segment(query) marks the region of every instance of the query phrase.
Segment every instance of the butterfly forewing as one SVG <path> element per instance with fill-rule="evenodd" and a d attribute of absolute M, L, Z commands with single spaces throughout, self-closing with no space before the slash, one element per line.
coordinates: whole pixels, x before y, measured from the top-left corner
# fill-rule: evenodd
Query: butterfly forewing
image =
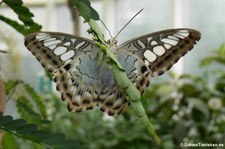
<path fill-rule="evenodd" d="M 137 57 L 143 61 L 149 68 L 151 70 L 152 76 L 160 75 L 162 74 L 170 68 L 171 68 L 173 64 L 177 62 L 179 58 L 186 54 L 189 50 L 191 50 L 196 43 L 200 38 L 200 34 L 198 31 L 191 29 L 172 29 L 170 30 L 166 30 L 153 33 L 146 35 L 133 39 L 132 39 L 118 47 L 117 52 L 118 50 L 118 53 L 122 52 L 127 51 L 127 55 Z"/>
<path fill-rule="evenodd" d="M 31 34 L 27 36 L 26 35 L 25 44 L 26 46 L 32 53 L 38 59 L 45 69 L 51 72 L 55 71 L 59 68 L 68 63 L 73 59 L 82 55 L 85 51 L 86 53 L 91 52 L 98 52 L 98 48 L 94 45 L 92 41 L 84 38 L 72 36 L 72 35 L 60 33 L 46 32 L 41 32 L 39 33 Z"/>

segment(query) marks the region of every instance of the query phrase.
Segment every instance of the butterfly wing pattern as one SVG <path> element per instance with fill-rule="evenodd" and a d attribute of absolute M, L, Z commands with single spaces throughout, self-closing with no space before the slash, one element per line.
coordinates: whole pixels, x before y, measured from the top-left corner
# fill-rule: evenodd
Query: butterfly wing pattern
<path fill-rule="evenodd" d="M 183 56 L 189 51 L 191 50 L 196 42 L 200 40 L 201 36 L 200 32 L 192 29 L 188 29 L 182 28 L 184 29 L 175 29 L 165 30 L 153 33 L 132 39 L 124 43 L 118 47 L 116 53 L 119 60 L 128 75 L 129 79 L 133 82 L 139 91 L 143 92 L 144 88 L 148 86 L 150 77 L 155 77 L 153 76 L 161 75 L 168 70 Z M 134 59 L 134 63 L 127 64 L 128 59 Z M 133 71 L 129 72 L 129 68 L 128 70 L 127 67 L 133 67 Z"/>
<path fill-rule="evenodd" d="M 78 112 L 98 107 L 102 111 L 106 112 L 110 115 L 117 115 L 128 105 L 128 101 L 126 99 L 126 95 L 121 88 L 116 85 L 113 75 L 109 68 L 109 65 L 104 61 L 99 65 L 99 55 L 100 51 L 93 41 L 84 38 L 62 33 L 52 32 L 40 32 L 26 36 L 25 41 L 25 45 L 28 49 L 33 54 L 46 70 L 54 74 L 54 80 L 63 100 L 67 102 L 69 111 Z M 179 58 L 192 49 L 194 44 L 200 39 L 200 32 L 190 29 L 171 29 L 150 34 L 129 40 L 117 48 L 114 53 L 123 67 L 132 83 L 143 93 L 145 87 L 148 86 L 150 77 L 162 74 L 178 61 Z"/>
<path fill-rule="evenodd" d="M 77 37 L 68 34 L 48 32 L 41 32 L 39 33 L 35 33 L 27 36 L 25 40 L 25 45 L 37 59 L 42 65 L 46 70 L 54 74 L 54 80 L 56 83 L 57 89 L 60 93 L 63 100 L 67 102 L 68 107 L 69 111 L 75 112 L 79 112 L 87 109 L 91 109 L 97 107 L 102 111 L 106 111 L 110 115 L 115 115 L 119 114 L 127 103 L 125 95 L 116 85 L 111 71 L 110 72 L 108 64 L 104 62 L 99 66 L 98 61 L 99 48 L 95 46 L 94 42 L 85 38 Z"/>

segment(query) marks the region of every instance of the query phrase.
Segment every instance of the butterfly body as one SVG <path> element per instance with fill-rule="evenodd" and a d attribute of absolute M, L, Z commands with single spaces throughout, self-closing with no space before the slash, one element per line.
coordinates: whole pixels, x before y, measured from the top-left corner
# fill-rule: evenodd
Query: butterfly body
<path fill-rule="evenodd" d="M 106 61 L 99 62 L 103 53 L 95 44 L 93 41 L 84 38 L 62 33 L 46 32 L 41 32 L 28 35 L 25 40 L 25 45 L 40 62 L 47 71 L 54 73 L 54 80 L 57 85 L 57 89 L 61 94 L 62 99 L 67 102 L 69 111 L 77 112 L 98 107 L 101 111 L 105 111 L 110 115 L 118 115 L 128 104 L 126 97 L 126 93 L 117 85 L 115 81 L 109 65 Z M 166 71 L 181 57 L 194 47 L 193 46 L 200 38 L 200 32 L 190 29 L 173 29 L 158 32 L 135 38 L 128 41 L 119 46 L 116 46 L 117 41 L 113 39 L 109 41 L 109 46 L 124 69 L 128 77 L 141 93 L 143 93 L 145 87 L 148 86 L 150 77 L 163 74 Z"/>

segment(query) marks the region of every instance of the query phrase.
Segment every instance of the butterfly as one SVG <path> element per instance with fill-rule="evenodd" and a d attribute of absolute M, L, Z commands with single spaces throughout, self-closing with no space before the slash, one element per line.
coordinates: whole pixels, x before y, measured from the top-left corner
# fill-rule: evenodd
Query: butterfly
<path fill-rule="evenodd" d="M 37 32 L 29 35 L 25 37 L 25 45 L 47 71 L 54 74 L 54 80 L 56 83 L 56 89 L 60 92 L 62 100 L 67 102 L 68 110 L 72 112 L 79 112 L 97 107 L 98 109 L 111 115 L 117 115 L 122 112 L 124 108 L 128 106 L 129 102 L 126 98 L 126 94 L 116 83 L 108 63 L 104 61 L 99 65 L 99 58 L 101 55 L 101 50 L 96 45 L 94 41 L 82 37 L 74 36 L 69 34 L 56 32 Z M 123 67 L 128 77 L 140 92 L 143 93 L 145 87 L 149 85 L 149 78 L 162 74 L 168 70 L 183 56 L 190 50 L 191 50 L 196 42 L 200 40 L 201 35 L 198 31 L 191 29 L 181 28 L 179 29 L 170 29 L 152 33 L 132 39 L 118 46 L 114 45 L 113 52 Z"/>

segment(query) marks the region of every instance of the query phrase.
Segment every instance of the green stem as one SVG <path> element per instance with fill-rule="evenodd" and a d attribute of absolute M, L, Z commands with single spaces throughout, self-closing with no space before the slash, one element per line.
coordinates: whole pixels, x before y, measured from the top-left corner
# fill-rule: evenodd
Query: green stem
<path fill-rule="evenodd" d="M 111 67 L 112 72 L 114 76 L 114 78 L 118 85 L 127 93 L 128 97 L 128 99 L 130 102 L 132 110 L 134 111 L 140 123 L 145 127 L 148 132 L 157 143 L 158 145 L 161 142 L 155 131 L 153 126 L 149 119 L 141 102 L 141 95 L 139 91 L 137 89 L 131 82 L 128 78 L 126 73 L 119 62 L 114 55 L 110 49 L 105 45 L 102 44 L 104 43 L 100 43 L 99 47 L 103 50 L 105 50 L 107 56 L 111 58 L 111 60 L 109 63 Z"/>
<path fill-rule="evenodd" d="M 134 111 L 139 121 L 145 128 L 152 137 L 157 143 L 158 145 L 161 142 L 155 131 L 153 126 L 149 119 L 141 102 L 141 95 L 139 91 L 137 89 L 131 82 L 128 78 L 126 73 L 118 67 L 117 63 L 113 62 L 110 64 L 112 68 L 112 72 L 117 83 L 120 86 L 125 90 L 128 96 L 128 99 L 130 102 L 132 110 Z M 110 49 L 106 49 L 107 52 L 105 53 L 109 53 L 111 52 Z"/>
<path fill-rule="evenodd" d="M 119 62 L 109 48 L 100 40 L 100 45 L 99 47 L 104 50 L 105 50 L 106 54 L 111 60 L 109 63 L 112 69 L 112 72 L 114 76 L 115 80 L 119 86 L 120 86 L 124 89 L 127 94 L 129 98 L 128 99 L 130 102 L 132 110 L 134 111 L 137 117 L 141 124 L 145 127 L 148 132 L 157 143 L 160 144 L 160 142 L 161 142 L 154 129 L 149 119 L 141 102 L 141 94 L 131 82 L 128 78 L 127 75 Z M 95 21 L 91 21 L 90 23 L 89 21 L 90 27 L 97 26 L 97 24 Z M 99 36 L 98 32 L 100 32 L 94 28 L 92 28 L 95 32 L 99 39 L 101 39 L 102 34 Z"/>
<path fill-rule="evenodd" d="M 155 131 L 149 119 L 141 102 L 141 94 L 131 82 L 128 78 L 127 75 L 122 66 L 112 52 L 106 43 L 104 39 L 104 37 L 97 23 L 92 19 L 92 15 L 84 12 L 96 12 L 91 6 L 89 1 L 87 0 L 77 1 L 79 0 L 72 0 L 80 13 L 80 15 L 84 17 L 85 20 L 89 25 L 92 30 L 91 34 L 92 33 L 99 43 L 95 43 L 100 49 L 106 53 L 106 56 L 110 58 L 109 62 L 107 61 L 111 67 L 116 83 L 127 93 L 129 102 L 130 102 L 132 108 L 141 124 L 145 127 L 148 132 L 157 143 L 160 144 L 160 140 Z M 83 11 L 85 10 L 80 8 L 90 9 L 88 10 L 90 11 Z"/>

